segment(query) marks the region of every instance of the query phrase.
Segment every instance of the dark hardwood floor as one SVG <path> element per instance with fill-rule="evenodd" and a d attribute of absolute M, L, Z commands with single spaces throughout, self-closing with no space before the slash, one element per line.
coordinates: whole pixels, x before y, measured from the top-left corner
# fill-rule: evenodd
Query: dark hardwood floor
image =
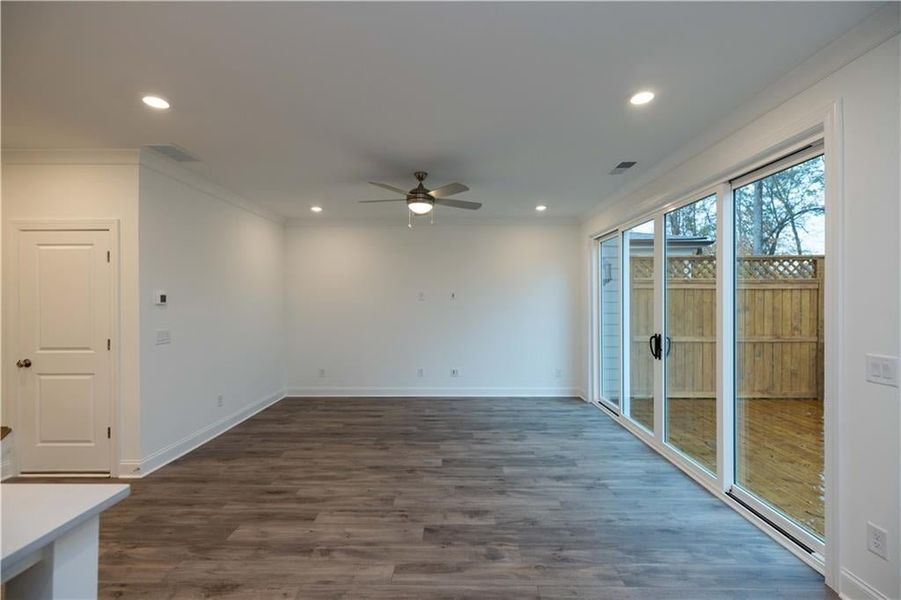
<path fill-rule="evenodd" d="M 387 599 L 468 598 L 478 599 L 587 598 L 623 600 L 800 599 L 835 598 L 816 573 L 593 407 L 576 399 L 286 399 L 146 479 L 132 481 L 132 496 L 103 515 L 101 533 L 101 596 L 107 598 L 364 598 Z"/>

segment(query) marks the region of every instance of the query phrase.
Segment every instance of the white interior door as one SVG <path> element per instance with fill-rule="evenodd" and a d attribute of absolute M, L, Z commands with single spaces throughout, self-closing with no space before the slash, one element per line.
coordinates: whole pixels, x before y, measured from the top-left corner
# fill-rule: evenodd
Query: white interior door
<path fill-rule="evenodd" d="M 17 407 L 17 447 L 21 472 L 110 472 L 110 439 L 111 353 L 109 349 L 111 333 L 111 305 L 110 230 L 99 230 L 19 230 L 16 267 L 17 297 L 14 319 L 17 329 L 14 381 L 15 399 Z"/>

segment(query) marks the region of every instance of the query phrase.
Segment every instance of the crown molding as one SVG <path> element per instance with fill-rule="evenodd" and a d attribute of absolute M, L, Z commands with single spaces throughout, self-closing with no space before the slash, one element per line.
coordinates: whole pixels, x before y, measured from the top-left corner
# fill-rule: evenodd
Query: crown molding
<path fill-rule="evenodd" d="M 189 170 L 172 160 L 149 148 L 142 148 L 139 152 L 140 165 L 166 177 L 177 181 L 213 198 L 278 224 L 285 224 L 285 218 L 278 214 L 248 200 L 215 184 L 203 177 Z"/>

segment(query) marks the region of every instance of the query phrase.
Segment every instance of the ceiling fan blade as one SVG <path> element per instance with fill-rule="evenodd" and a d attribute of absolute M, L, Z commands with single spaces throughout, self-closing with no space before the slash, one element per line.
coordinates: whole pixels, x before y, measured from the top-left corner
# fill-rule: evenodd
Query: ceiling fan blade
<path fill-rule="evenodd" d="M 435 198 L 442 198 L 470 190 L 467 185 L 459 183 L 450 183 L 430 191 L 429 193 Z"/>
<path fill-rule="evenodd" d="M 435 202 L 436 205 L 465 209 L 472 210 L 477 210 L 483 205 L 478 202 L 473 202 L 461 200 L 449 199 L 436 199 Z"/>
<path fill-rule="evenodd" d="M 400 198 L 398 199 L 386 199 L 372 200 L 368 200 L 358 201 L 358 203 L 372 203 L 395 202 L 404 202 L 407 200 L 404 198 Z"/>
<path fill-rule="evenodd" d="M 407 191 L 388 184 L 377 182 L 368 182 L 372 185 L 380 187 L 394 192 L 403 195 L 405 198 L 409 192 Z"/>

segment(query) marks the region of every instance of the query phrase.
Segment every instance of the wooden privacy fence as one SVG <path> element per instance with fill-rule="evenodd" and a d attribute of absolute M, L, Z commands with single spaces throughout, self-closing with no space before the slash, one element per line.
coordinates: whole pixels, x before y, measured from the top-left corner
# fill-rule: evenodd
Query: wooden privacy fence
<path fill-rule="evenodd" d="M 738 346 L 736 354 L 736 372 L 739 396 L 750 398 L 823 398 L 823 292 L 824 256 L 754 256 L 741 258 L 736 265 L 737 297 L 735 323 Z M 670 350 L 667 360 L 667 396 L 674 398 L 715 398 L 716 368 L 716 264 L 713 256 L 678 256 L 667 259 L 666 307 Z M 631 257 L 631 397 L 650 397 L 653 386 L 653 363 L 648 346 L 648 337 L 653 334 L 653 257 Z"/>

